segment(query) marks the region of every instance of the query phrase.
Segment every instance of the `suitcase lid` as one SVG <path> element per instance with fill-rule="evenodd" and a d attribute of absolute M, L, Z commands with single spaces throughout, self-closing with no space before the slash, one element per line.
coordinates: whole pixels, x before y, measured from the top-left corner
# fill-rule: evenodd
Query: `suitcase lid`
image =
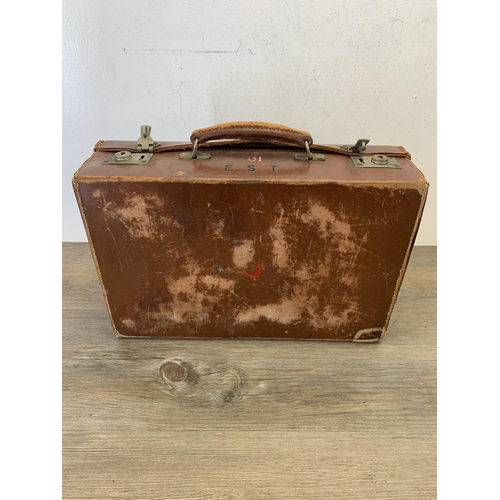
<path fill-rule="evenodd" d="M 411 155 L 401 146 L 368 146 L 369 139 L 359 139 L 355 145 L 314 145 L 311 135 L 307 132 L 280 125 L 260 122 L 232 122 L 195 130 L 192 134 L 190 143 L 155 141 L 151 138 L 151 126 L 141 126 L 141 137 L 136 141 L 99 141 L 94 148 L 94 153 L 75 174 L 75 180 L 106 179 L 111 180 L 205 182 L 254 182 L 303 184 L 330 183 L 399 183 L 427 183 L 424 176 L 411 161 Z"/>

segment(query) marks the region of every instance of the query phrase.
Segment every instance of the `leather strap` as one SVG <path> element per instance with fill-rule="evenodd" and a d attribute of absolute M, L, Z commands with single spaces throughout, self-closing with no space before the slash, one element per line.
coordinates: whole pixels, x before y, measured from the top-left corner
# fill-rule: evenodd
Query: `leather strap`
<path fill-rule="evenodd" d="M 308 132 L 276 124 L 264 122 L 229 122 L 194 130 L 190 138 L 193 144 L 197 138 L 199 144 L 203 144 L 213 140 L 229 139 L 231 140 L 235 139 L 251 141 L 261 143 L 269 143 L 277 145 L 291 145 L 304 147 L 304 141 L 308 141 L 310 146 L 313 142 L 312 137 Z"/>

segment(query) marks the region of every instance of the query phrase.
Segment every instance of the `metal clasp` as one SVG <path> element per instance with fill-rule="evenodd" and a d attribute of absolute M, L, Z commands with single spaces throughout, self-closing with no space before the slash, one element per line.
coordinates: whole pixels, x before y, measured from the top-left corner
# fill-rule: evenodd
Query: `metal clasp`
<path fill-rule="evenodd" d="M 353 145 L 342 145 L 341 148 L 344 149 L 349 152 L 358 153 L 358 154 L 363 153 L 366 149 L 366 145 L 371 141 L 368 139 L 358 139 L 358 141 Z"/>
<path fill-rule="evenodd" d="M 150 162 L 153 157 L 153 153 L 132 153 L 129 151 L 119 151 L 116 153 L 112 153 L 105 158 L 104 161 L 107 165 L 146 165 Z"/>
<path fill-rule="evenodd" d="M 107 156 L 104 161 L 105 164 L 119 165 L 144 165 L 149 163 L 153 157 L 153 153 L 134 153 L 127 151 L 118 151 L 120 152 L 113 153 Z"/>
<path fill-rule="evenodd" d="M 193 150 L 194 151 L 190 152 L 181 153 L 179 156 L 180 159 L 210 159 L 211 155 L 208 153 L 204 153 L 198 152 L 199 139 L 197 138 L 196 138 L 194 143 Z"/>
<path fill-rule="evenodd" d="M 144 151 L 148 151 L 152 152 L 155 148 L 161 145 L 159 142 L 155 142 L 151 137 L 151 125 L 142 125 L 140 128 L 141 138 L 140 136 L 136 143 L 137 151 L 141 152 Z"/>
<path fill-rule="evenodd" d="M 351 161 L 356 167 L 361 168 L 401 168 L 401 166 L 395 158 L 380 154 L 377 154 L 372 156 L 351 156 Z"/>
<path fill-rule="evenodd" d="M 326 157 L 325 155 L 321 154 L 311 153 L 309 143 L 308 141 L 304 141 L 305 146 L 306 150 L 306 153 L 299 153 L 294 156 L 295 160 L 304 161 L 325 161 Z"/>

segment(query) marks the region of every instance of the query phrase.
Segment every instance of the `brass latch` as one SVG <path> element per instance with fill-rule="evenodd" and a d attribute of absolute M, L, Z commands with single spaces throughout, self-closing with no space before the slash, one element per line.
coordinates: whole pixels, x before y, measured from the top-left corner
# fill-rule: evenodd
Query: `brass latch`
<path fill-rule="evenodd" d="M 153 153 L 134 153 L 127 151 L 119 151 L 119 152 L 108 155 L 104 161 L 105 164 L 136 165 L 144 164 L 148 164 L 153 156 Z"/>
<path fill-rule="evenodd" d="M 136 143 L 137 151 L 141 152 L 144 151 L 148 151 L 152 152 L 155 148 L 161 145 L 160 143 L 154 141 L 151 137 L 151 125 L 144 125 L 140 127 L 141 134 L 141 138 L 140 136 Z"/>
<path fill-rule="evenodd" d="M 358 139 L 358 141 L 353 145 L 342 145 L 341 148 L 344 149 L 349 152 L 358 153 L 358 154 L 363 153 L 366 149 L 366 145 L 371 141 L 368 139 Z"/>
<path fill-rule="evenodd" d="M 389 157 L 385 155 L 377 154 L 372 156 L 351 156 L 351 160 L 354 165 L 359 168 L 401 168 L 400 164 L 397 161 L 394 157 Z"/>

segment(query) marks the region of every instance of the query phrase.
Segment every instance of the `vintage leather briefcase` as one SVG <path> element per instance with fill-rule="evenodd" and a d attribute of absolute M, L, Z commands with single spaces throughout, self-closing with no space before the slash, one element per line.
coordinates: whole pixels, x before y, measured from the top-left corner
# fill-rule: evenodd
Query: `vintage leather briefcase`
<path fill-rule="evenodd" d="M 361 342 L 378 341 L 385 333 L 398 294 L 420 222 L 428 188 L 426 179 L 410 160 L 410 154 L 400 146 L 367 146 L 368 139 L 346 146 L 315 145 L 309 133 L 270 123 L 247 122 L 223 124 L 193 131 L 190 143 L 155 142 L 150 135 L 151 126 L 143 126 L 138 142 L 102 141 L 96 144 L 93 154 L 74 175 L 73 184 L 115 334 L 128 337 L 235 337 L 338 340 Z"/>

